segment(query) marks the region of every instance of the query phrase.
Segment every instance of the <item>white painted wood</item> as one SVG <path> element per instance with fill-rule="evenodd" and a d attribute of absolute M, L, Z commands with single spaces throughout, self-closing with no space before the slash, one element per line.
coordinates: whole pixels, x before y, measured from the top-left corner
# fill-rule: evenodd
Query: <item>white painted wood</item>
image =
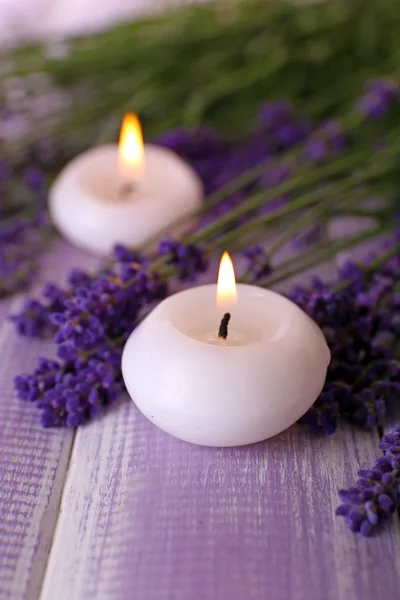
<path fill-rule="evenodd" d="M 52 356 L 55 347 L 52 342 L 27 340 L 18 337 L 11 322 L 3 320 L 0 331 L 0 350 L 1 354 L 0 369 L 0 598 L 33 600 L 38 597 L 57 518 L 63 486 L 73 440 L 73 431 L 65 429 L 44 430 L 39 424 L 38 411 L 31 405 L 16 399 L 13 388 L 13 378 L 22 372 L 32 371 L 40 355 Z M 52 280 L 62 282 L 66 273 L 71 266 L 84 262 L 95 264 L 91 259 L 61 243 L 54 246 L 54 251 L 45 258 L 37 288 L 41 287 L 44 281 Z M 18 297 L 9 306 L 10 314 L 17 312 L 23 302 L 23 297 Z"/>
<path fill-rule="evenodd" d="M 167 600 L 224 600 L 263 599 L 286 600 L 320 600 L 322 591 L 325 600 L 375 599 L 379 596 L 395 600 L 399 584 L 398 557 L 398 524 L 378 537 L 368 540 L 352 535 L 341 520 L 334 517 L 338 487 L 350 485 L 358 466 L 371 464 L 376 454 L 377 436 L 344 427 L 333 437 L 315 438 L 298 426 L 264 443 L 244 448 L 212 449 L 189 445 L 163 433 L 147 421 L 130 402 L 123 402 L 103 418 L 80 430 L 77 435 L 62 501 L 62 506 L 40 600 L 92 600 Z"/>
<path fill-rule="evenodd" d="M 133 405 L 126 397 L 104 414 L 77 433 L 63 496 L 60 515 L 49 560 L 47 574 L 40 599 L 87 598 L 96 596 L 99 584 L 106 581 L 117 562 L 116 556 L 119 552 L 118 544 L 109 543 L 110 537 L 117 542 L 125 526 L 122 517 L 126 491 L 130 485 L 132 468 L 131 459 L 138 441 L 132 429 L 132 419 L 136 418 Z M 62 569 L 59 562 L 62 555 Z"/>

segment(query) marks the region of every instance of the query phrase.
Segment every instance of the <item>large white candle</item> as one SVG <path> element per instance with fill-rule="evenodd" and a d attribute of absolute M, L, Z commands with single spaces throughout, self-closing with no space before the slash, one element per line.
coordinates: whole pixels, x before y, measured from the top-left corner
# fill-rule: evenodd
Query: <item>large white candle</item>
<path fill-rule="evenodd" d="M 52 220 L 61 233 L 74 244 L 95 253 L 108 254 L 116 243 L 120 243 L 133 248 L 140 246 L 180 218 L 191 214 L 200 206 L 203 196 L 202 184 L 193 169 L 170 150 L 155 145 L 143 144 L 139 122 L 133 115 L 127 115 L 121 133 L 120 144 L 100 146 L 80 154 L 65 167 L 54 182 L 49 195 L 49 207 Z"/>
<path fill-rule="evenodd" d="M 292 302 L 276 293 L 255 286 L 237 285 L 237 301 L 224 295 L 216 302 L 216 285 L 206 285 L 181 292 L 163 301 L 130 336 L 125 347 L 122 360 L 122 370 L 127 389 L 137 406 L 148 419 L 165 431 L 185 441 L 210 446 L 233 446 L 249 444 L 274 436 L 294 423 L 309 409 L 323 388 L 330 357 L 330 353 L 323 334 L 316 324 Z M 223 313 L 221 308 L 230 310 L 227 339 L 220 338 L 218 334 Z"/>

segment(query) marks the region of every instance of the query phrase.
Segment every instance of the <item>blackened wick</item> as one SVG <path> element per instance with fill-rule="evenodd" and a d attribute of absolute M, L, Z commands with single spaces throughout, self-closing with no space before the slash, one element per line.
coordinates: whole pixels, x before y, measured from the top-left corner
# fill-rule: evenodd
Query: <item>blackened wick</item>
<path fill-rule="evenodd" d="M 218 335 L 219 338 L 226 339 L 228 335 L 228 324 L 230 320 L 231 316 L 230 313 L 225 313 L 225 314 L 222 319 L 220 325 Z"/>

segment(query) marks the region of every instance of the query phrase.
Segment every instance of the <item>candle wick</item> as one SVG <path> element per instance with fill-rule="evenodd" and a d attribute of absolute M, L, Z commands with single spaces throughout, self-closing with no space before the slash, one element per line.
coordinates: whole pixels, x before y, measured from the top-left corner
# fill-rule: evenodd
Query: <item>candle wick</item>
<path fill-rule="evenodd" d="M 228 324 L 230 320 L 231 316 L 230 313 L 225 313 L 221 321 L 218 334 L 218 337 L 225 340 L 227 338 L 228 334 Z"/>
<path fill-rule="evenodd" d="M 137 187 L 136 183 L 134 182 L 125 182 L 121 187 L 119 191 L 119 192 L 120 197 L 124 197 L 130 196 L 136 191 Z"/>

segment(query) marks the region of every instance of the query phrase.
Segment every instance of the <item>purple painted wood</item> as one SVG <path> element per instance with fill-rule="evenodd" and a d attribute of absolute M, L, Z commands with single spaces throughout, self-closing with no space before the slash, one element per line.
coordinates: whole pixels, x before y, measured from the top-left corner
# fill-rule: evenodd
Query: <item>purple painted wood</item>
<path fill-rule="evenodd" d="M 139 600 L 265 600 L 330 600 L 398 598 L 400 565 L 399 523 L 376 539 L 367 540 L 351 535 L 333 514 L 337 503 L 337 488 L 351 483 L 358 468 L 372 464 L 377 452 L 378 436 L 345 429 L 327 440 L 313 437 L 297 426 L 266 443 L 239 449 L 208 449 L 181 443 L 155 428 L 140 415 L 130 400 L 122 401 L 73 437 L 70 431 L 40 429 L 34 409 L 13 399 L 12 376 L 33 366 L 38 355 L 52 353 L 52 345 L 41 342 L 25 342 L 15 337 L 11 324 L 3 322 L 0 331 L 0 346 L 3 358 L 0 364 L 0 494 L 0 598 L 54 600 L 86 599 Z M 94 265 L 95 261 L 61 243 L 47 258 L 42 279 L 61 279 L 69 266 Z"/>
<path fill-rule="evenodd" d="M 9 313 L 9 309 L 12 302 L 13 301 L 8 298 L 0 301 L 0 328 L 5 320 L 6 320 Z"/>
<path fill-rule="evenodd" d="M 374 600 L 379 597 L 397 600 L 400 581 L 399 523 L 378 538 L 368 540 L 349 534 L 342 521 L 334 517 L 338 488 L 351 482 L 359 465 L 370 465 L 376 454 L 377 436 L 344 428 L 332 438 L 314 438 L 298 426 L 262 444 L 238 449 L 211 449 L 193 446 L 174 439 L 151 425 L 130 402 L 126 402 L 78 433 L 75 443 L 60 516 L 43 589 L 42 600 L 78 598 L 123 600 L 130 597 L 140 600 L 265 600 L 330 600 L 359 598 Z"/>
<path fill-rule="evenodd" d="M 57 518 L 62 490 L 73 439 L 73 432 L 68 430 L 43 430 L 38 423 L 38 415 L 34 407 L 16 400 L 13 389 L 13 379 L 16 374 L 33 369 L 39 355 L 52 355 L 54 345 L 48 342 L 28 341 L 18 338 L 11 323 L 4 319 L 6 311 L 16 312 L 22 304 L 23 298 L 19 297 L 10 304 L 3 304 L 0 310 L 3 316 L 0 332 L 1 361 L 0 366 L 0 565 L 0 598 L 16 600 L 23 599 L 31 600 L 38 597 Z M 48 280 L 63 281 L 66 270 L 84 260 L 93 263 L 91 259 L 61 243 L 44 260 L 40 278 L 42 282 Z"/>

